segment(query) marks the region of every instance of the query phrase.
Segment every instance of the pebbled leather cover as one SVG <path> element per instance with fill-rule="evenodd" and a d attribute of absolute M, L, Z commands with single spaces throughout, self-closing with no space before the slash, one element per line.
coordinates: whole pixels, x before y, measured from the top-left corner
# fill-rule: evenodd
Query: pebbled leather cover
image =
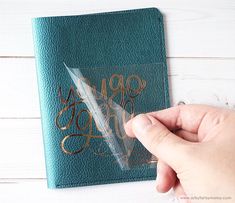
<path fill-rule="evenodd" d="M 48 184 L 48 188 L 58 188 L 120 182 L 155 179 L 157 169 L 146 166 L 140 166 L 123 172 L 115 161 L 114 157 L 101 153 L 99 157 L 94 152 L 100 145 L 100 139 L 91 139 L 89 145 L 89 150 L 84 150 L 80 153 L 74 154 L 65 153 L 62 149 L 62 140 L 70 133 L 75 133 L 78 125 L 84 126 L 87 118 L 84 114 L 79 121 L 76 120 L 79 110 L 86 108 L 84 104 L 76 105 L 79 99 L 73 88 L 73 83 L 66 70 L 64 64 L 65 63 L 70 67 L 81 67 L 85 70 L 85 74 L 99 81 L 117 69 L 125 72 L 125 67 L 129 67 L 134 64 L 140 68 L 142 63 L 152 68 L 144 68 L 137 73 L 147 81 L 146 90 L 139 97 L 143 99 L 136 103 L 138 111 L 143 112 L 152 111 L 165 108 L 169 106 L 167 71 L 164 40 L 163 19 L 161 13 L 155 8 L 142 9 L 75 16 L 45 17 L 33 19 L 33 29 L 37 71 L 43 132 Z M 86 141 L 81 137 L 72 139 L 66 144 L 75 149 L 80 146 Z M 107 151 L 106 146 L 101 146 Z"/>

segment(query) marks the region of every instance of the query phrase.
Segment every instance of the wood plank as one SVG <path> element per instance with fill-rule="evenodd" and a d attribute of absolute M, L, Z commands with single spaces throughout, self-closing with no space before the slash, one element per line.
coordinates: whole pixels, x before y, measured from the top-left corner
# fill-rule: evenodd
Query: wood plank
<path fill-rule="evenodd" d="M 166 194 L 160 194 L 156 192 L 155 187 L 155 181 L 147 181 L 128 183 L 124 183 L 104 185 L 92 186 L 75 188 L 55 190 L 48 190 L 46 187 L 46 180 L 24 180 L 13 182 L 16 180 L 12 180 L 13 183 L 0 184 L 0 202 L 14 203 L 20 201 L 28 203 L 31 202 L 37 203 L 46 202 L 54 202 L 61 203 L 68 202 L 73 203 L 78 202 L 93 202 L 100 203 L 107 202 L 118 203 L 122 202 L 129 203 L 140 203 L 145 202 L 152 203 L 157 202 L 166 203 L 170 202 L 175 203 L 177 202 L 173 195 L 172 191 Z M 15 195 L 8 195 L 13 194 Z"/>
<path fill-rule="evenodd" d="M 2 1 L 0 4 L 0 23 L 1 27 L 0 32 L 0 56 L 30 56 L 34 55 L 33 50 L 31 23 L 31 18 L 37 16 L 70 15 L 107 11 L 122 10 L 134 8 L 149 7 L 157 7 L 161 10 L 165 17 L 166 25 L 166 38 L 168 51 L 167 55 L 170 57 L 235 57 L 235 46 L 230 46 L 235 44 L 235 2 L 231 0 L 222 1 L 218 0 L 200 0 L 196 1 L 192 0 L 188 1 L 182 0 L 175 1 L 167 0 L 155 0 L 139 1 L 135 0 L 129 1 L 120 0 L 112 3 L 108 0 L 101 0 L 97 1 L 89 0 L 73 0 L 68 3 L 66 0 L 54 1 L 45 1 L 37 0 L 33 1 L 23 0 L 19 2 L 15 1 Z"/>
<path fill-rule="evenodd" d="M 228 106 L 233 108 L 235 104 L 235 92 L 231 91 L 235 85 L 235 60 L 231 59 L 224 60 L 220 59 L 196 59 L 178 58 L 168 59 L 169 69 L 169 79 L 172 102 L 172 105 L 176 105 L 181 100 L 187 103 L 204 103 L 222 106 Z M 0 118 L 40 118 L 38 91 L 36 77 L 36 72 L 34 59 L 28 58 L 0 58 L 0 69 L 2 70 L 0 76 L 0 90 L 1 94 L 0 107 Z"/>
<path fill-rule="evenodd" d="M 45 171 L 43 145 L 40 119 L 0 119 L 0 136 L 1 140 L 0 145 L 0 178 L 46 178 Z"/>
<path fill-rule="evenodd" d="M 235 60 L 226 60 L 216 59 L 218 60 L 202 59 L 198 60 L 192 59 L 172 59 L 168 61 L 169 67 L 169 80 L 171 97 L 172 101 L 172 105 L 176 105 L 179 101 L 183 101 L 187 104 L 206 104 L 235 109 L 235 95 L 232 90 L 235 84 Z"/>
<path fill-rule="evenodd" d="M 34 59 L 28 58 L 29 59 L 21 58 L 0 58 L 0 68 L 1 72 L 0 77 L 0 90 L 1 94 L 0 107 L 0 117 L 15 117 L 19 118 L 24 117 L 39 117 L 39 103 L 37 83 L 36 74 L 35 63 Z"/>

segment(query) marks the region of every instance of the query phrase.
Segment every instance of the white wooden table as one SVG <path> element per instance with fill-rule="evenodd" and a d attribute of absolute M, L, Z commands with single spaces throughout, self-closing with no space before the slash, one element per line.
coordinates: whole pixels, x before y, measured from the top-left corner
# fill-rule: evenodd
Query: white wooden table
<path fill-rule="evenodd" d="M 70 0 L 37 0 L 33 1 L 27 0 L 0 0 L 0 202 L 71 202 L 171 202 L 175 201 L 172 195 L 162 195 L 155 193 L 155 181 L 106 185 L 56 190 L 48 190 L 46 186 L 46 180 L 43 148 L 37 87 L 31 25 L 31 18 L 37 16 L 66 15 L 147 7 L 158 7 L 165 15 L 167 51 L 169 70 L 169 77 L 172 105 L 176 105 L 180 101 L 187 103 L 204 103 L 235 108 L 235 0 L 177 0 L 128 0 Z"/>

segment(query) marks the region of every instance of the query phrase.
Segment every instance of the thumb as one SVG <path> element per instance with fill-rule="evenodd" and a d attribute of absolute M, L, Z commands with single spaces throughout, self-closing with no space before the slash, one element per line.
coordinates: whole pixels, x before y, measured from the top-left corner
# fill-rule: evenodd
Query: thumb
<path fill-rule="evenodd" d="M 132 130 L 138 140 L 153 154 L 161 160 L 166 163 L 176 171 L 178 171 L 183 164 L 188 162 L 189 152 L 191 143 L 177 136 L 167 129 L 163 124 L 153 117 L 149 115 L 141 114 L 132 119 L 131 125 Z"/>

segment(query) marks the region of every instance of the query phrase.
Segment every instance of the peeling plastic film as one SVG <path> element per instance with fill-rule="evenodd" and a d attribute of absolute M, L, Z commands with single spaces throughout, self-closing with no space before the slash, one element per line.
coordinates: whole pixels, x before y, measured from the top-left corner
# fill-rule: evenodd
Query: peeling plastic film
<path fill-rule="evenodd" d="M 146 90 L 147 83 L 151 74 L 147 77 L 146 74 L 141 74 L 145 71 L 158 70 L 152 65 L 142 65 L 142 68 L 135 65 L 127 68 L 117 68 L 116 74 L 113 68 L 109 78 L 100 79 L 94 75 L 102 75 L 102 70 L 105 71 L 103 75 L 107 75 L 107 70 L 100 68 L 95 69 L 92 71 L 86 71 L 86 69 L 72 68 L 68 67 L 64 62 L 65 66 L 76 87 L 76 90 L 79 96 L 86 105 L 94 120 L 96 127 L 103 137 L 116 161 L 122 170 L 129 170 L 135 167 L 145 165 L 148 167 L 155 167 L 157 160 L 157 158 L 150 154 L 141 144 L 137 139 L 126 136 L 125 127 L 126 123 L 138 113 L 135 109 L 135 100 L 138 98 L 137 106 L 146 105 L 146 95 L 141 98 L 141 93 Z M 101 91 L 97 91 L 97 86 L 94 85 L 93 81 L 86 79 L 92 74 L 94 79 L 94 83 L 101 82 Z M 143 80 L 139 75 L 145 75 Z M 87 74 L 84 77 L 83 72 Z M 159 78 L 164 79 L 161 75 Z M 107 82 L 109 87 L 107 89 Z M 126 73 L 124 75 L 120 73 Z M 162 64 L 157 64 L 158 66 Z M 151 89 L 151 84 L 149 88 Z"/>

